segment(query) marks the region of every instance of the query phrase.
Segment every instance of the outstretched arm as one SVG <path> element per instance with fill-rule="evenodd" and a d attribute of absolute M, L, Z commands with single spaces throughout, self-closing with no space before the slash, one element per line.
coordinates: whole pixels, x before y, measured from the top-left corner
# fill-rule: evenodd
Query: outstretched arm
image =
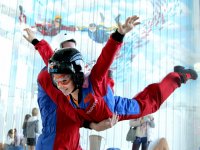
<path fill-rule="evenodd" d="M 25 30 L 27 34 L 27 36 L 25 35 L 23 35 L 26 40 L 31 43 L 35 46 L 35 49 L 37 49 L 43 60 L 46 65 L 48 65 L 48 60 L 50 59 L 54 52 L 53 51 L 49 44 L 44 40 L 39 41 L 35 38 L 35 34 L 34 33 L 31 29 L 27 28 L 23 30 Z"/>
<path fill-rule="evenodd" d="M 92 82 L 93 87 L 97 86 L 95 85 L 100 85 L 100 84 L 106 75 L 106 74 L 112 63 L 116 55 L 120 48 L 121 48 L 124 35 L 132 30 L 135 26 L 139 24 L 140 23 L 136 21 L 140 18 L 136 16 L 132 16 L 132 17 L 127 18 L 125 23 L 122 26 L 119 22 L 118 27 L 118 28 L 116 32 L 112 34 L 110 39 L 109 39 L 107 43 L 103 49 L 98 59 L 97 58 L 97 62 L 92 69 L 90 78 Z M 99 87 L 99 89 L 102 89 L 104 87 Z M 97 90 L 98 92 L 98 89 Z"/>
<path fill-rule="evenodd" d="M 124 35 L 132 30 L 136 25 L 140 24 L 140 22 L 136 21 L 140 18 L 137 16 L 131 16 L 133 17 L 128 17 L 123 25 L 119 22 L 118 25 L 118 29 L 117 29 L 120 34 Z"/>

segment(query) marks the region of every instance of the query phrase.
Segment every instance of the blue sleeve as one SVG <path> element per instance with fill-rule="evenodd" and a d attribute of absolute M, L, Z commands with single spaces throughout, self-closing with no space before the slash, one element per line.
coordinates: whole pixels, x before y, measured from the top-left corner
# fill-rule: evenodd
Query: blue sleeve
<path fill-rule="evenodd" d="M 114 96 L 115 102 L 115 107 L 114 109 L 115 113 L 119 114 L 117 115 L 122 115 L 129 116 L 130 114 L 131 119 L 132 118 L 131 116 L 134 115 L 138 115 L 140 113 L 140 109 L 139 104 L 135 99 L 131 99 L 125 98 L 118 96 Z"/>

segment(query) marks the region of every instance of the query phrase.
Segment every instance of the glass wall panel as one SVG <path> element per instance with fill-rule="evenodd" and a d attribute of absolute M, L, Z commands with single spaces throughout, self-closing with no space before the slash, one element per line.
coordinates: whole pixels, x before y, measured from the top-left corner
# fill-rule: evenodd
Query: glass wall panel
<path fill-rule="evenodd" d="M 111 67 L 114 76 L 115 84 L 114 90 L 116 95 L 124 96 L 130 98 L 134 96 L 148 85 L 154 82 L 158 82 L 168 73 L 172 71 L 175 65 L 182 65 L 191 68 L 195 68 L 200 74 L 200 52 L 199 48 L 200 24 L 199 0 L 115 0 L 103 0 L 99 1 L 95 0 L 76 0 L 72 1 L 66 0 L 19 0 L 15 1 L 1 0 L 0 5 L 0 41 L 1 45 L 0 56 L 0 135 L 0 143 L 5 143 L 7 139 L 7 131 L 12 128 L 16 128 L 21 135 L 22 133 L 22 125 L 25 114 L 30 113 L 33 107 L 38 107 L 37 100 L 37 76 L 41 69 L 45 66 L 36 49 L 23 38 L 24 28 L 28 27 L 32 29 L 39 40 L 44 39 L 55 49 L 59 47 L 60 40 L 60 36 L 65 33 L 73 36 L 77 42 L 77 49 L 81 51 L 89 71 L 96 61 L 111 33 L 116 30 L 118 21 L 123 23 L 128 16 L 139 15 L 141 24 L 125 36 L 123 45 L 120 51 L 117 55 Z M 200 86 L 199 79 L 196 81 L 192 81 L 178 89 L 174 92 L 154 115 L 156 126 L 153 132 L 153 141 L 151 145 L 159 138 L 166 137 L 169 143 L 170 150 L 197 150 L 200 146 L 200 109 L 199 92 Z M 129 128 L 129 121 L 122 121 L 112 128 L 102 132 L 98 132 L 81 128 L 81 146 L 85 149 L 89 149 L 89 134 L 98 134 L 106 138 L 106 147 L 117 147 L 123 150 L 131 149 L 132 144 L 126 141 L 126 134 Z M 41 120 L 39 116 L 40 124 L 40 133 L 42 129 Z"/>

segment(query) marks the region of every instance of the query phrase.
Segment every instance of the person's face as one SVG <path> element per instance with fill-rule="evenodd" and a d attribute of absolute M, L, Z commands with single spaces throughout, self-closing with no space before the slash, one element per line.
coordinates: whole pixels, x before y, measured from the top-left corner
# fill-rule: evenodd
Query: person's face
<path fill-rule="evenodd" d="M 91 32 L 95 32 L 97 28 L 95 24 L 90 24 L 88 28 Z"/>
<path fill-rule="evenodd" d="M 61 23 L 61 20 L 59 19 L 55 19 L 54 23 L 55 25 L 55 27 L 60 27 Z"/>
<path fill-rule="evenodd" d="M 14 133 L 10 133 L 9 136 L 12 140 L 14 137 Z"/>
<path fill-rule="evenodd" d="M 71 94 L 75 87 L 75 86 L 72 79 L 71 80 L 71 75 L 65 74 L 53 74 L 53 80 L 59 90 L 61 90 L 63 94 L 67 96 L 67 95 Z"/>
<path fill-rule="evenodd" d="M 71 42 L 67 41 L 63 43 L 62 44 L 62 48 L 75 48 L 76 46 L 74 42 Z"/>

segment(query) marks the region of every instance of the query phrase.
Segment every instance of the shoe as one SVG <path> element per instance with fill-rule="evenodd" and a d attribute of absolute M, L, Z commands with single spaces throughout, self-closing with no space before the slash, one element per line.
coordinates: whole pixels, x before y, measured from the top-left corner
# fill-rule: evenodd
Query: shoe
<path fill-rule="evenodd" d="M 182 66 L 175 66 L 174 68 L 174 72 L 180 73 L 179 74 L 181 78 L 181 83 L 187 83 L 185 82 L 189 79 L 196 80 L 198 77 L 198 75 L 196 71 L 192 69 L 186 69 Z"/>

